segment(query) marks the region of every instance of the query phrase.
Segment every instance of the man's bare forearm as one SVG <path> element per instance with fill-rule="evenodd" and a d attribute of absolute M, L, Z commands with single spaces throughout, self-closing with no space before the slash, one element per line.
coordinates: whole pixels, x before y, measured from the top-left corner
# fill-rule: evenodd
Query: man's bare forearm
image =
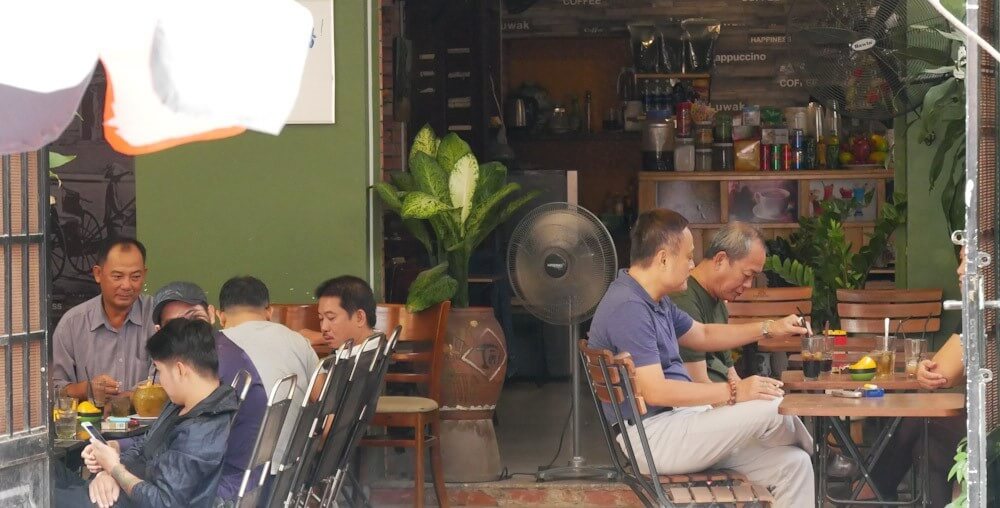
<path fill-rule="evenodd" d="M 758 341 L 762 338 L 763 322 L 751 322 L 753 323 L 733 324 L 705 324 L 705 351 L 722 351 L 740 347 L 747 344 Z M 698 350 L 698 348 L 691 345 L 686 345 L 687 347 Z"/>
<path fill-rule="evenodd" d="M 111 473 L 112 477 L 126 494 L 131 496 L 134 487 L 143 481 L 143 480 L 134 475 L 127 470 L 124 465 L 120 464 L 120 463 L 113 467 Z"/>

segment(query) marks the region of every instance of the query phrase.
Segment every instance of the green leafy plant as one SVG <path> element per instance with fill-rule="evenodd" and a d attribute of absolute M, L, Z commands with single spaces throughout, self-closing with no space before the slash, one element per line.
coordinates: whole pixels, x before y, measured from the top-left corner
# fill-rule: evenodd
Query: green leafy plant
<path fill-rule="evenodd" d="M 943 77 L 942 81 L 929 89 L 918 112 L 920 116 L 920 142 L 935 148 L 930 167 L 929 189 L 933 191 L 936 187 L 941 186 L 941 205 L 950 231 L 964 228 L 965 212 L 964 204 L 966 139 L 965 122 L 965 84 L 966 60 L 965 35 L 956 30 L 948 31 L 921 25 L 912 25 L 914 29 L 926 32 L 936 37 L 942 37 L 950 41 L 950 50 L 946 53 L 929 56 L 927 48 L 910 48 L 908 55 L 938 67 L 926 70 L 923 74 L 937 74 Z M 954 13 L 964 15 L 964 2 L 951 2 L 947 7 Z M 918 56 L 909 55 L 918 49 L 926 50 Z"/>
<path fill-rule="evenodd" d="M 424 126 L 415 137 L 409 153 L 409 172 L 393 172 L 390 182 L 376 183 L 373 188 L 386 207 L 400 215 L 404 226 L 425 248 L 434 268 L 421 273 L 411 287 L 407 304 L 413 310 L 421 310 L 451 297 L 453 307 L 462 308 L 469 306 L 468 290 L 469 260 L 474 250 L 492 231 L 520 208 L 538 196 L 539 192 L 533 191 L 519 196 L 520 184 L 506 182 L 507 168 L 498 162 L 479 163 L 469 146 L 454 132 L 439 138 L 430 126 Z M 453 287 L 450 295 L 446 290 Z"/>
<path fill-rule="evenodd" d="M 948 480 L 955 480 L 961 487 L 960 494 L 950 503 L 944 508 L 964 508 L 968 506 L 968 484 L 967 480 L 968 464 L 967 438 L 963 438 L 958 445 L 954 458 L 955 462 L 948 475 Z"/>
<path fill-rule="evenodd" d="M 847 240 L 844 225 L 845 219 L 857 210 L 870 204 L 874 193 L 870 190 L 861 202 L 850 199 L 834 199 L 822 202 L 822 213 L 813 217 L 800 217 L 798 230 L 790 235 L 788 239 L 780 238 L 767 242 L 771 252 L 765 264 L 765 270 L 772 272 L 793 285 L 813 287 L 812 323 L 838 323 L 836 308 L 836 289 L 862 289 L 873 267 L 886 251 L 891 234 L 905 222 L 906 203 L 903 194 L 895 193 L 892 203 L 884 202 L 872 233 L 867 237 L 867 243 L 856 252 L 852 252 L 852 244 Z"/>

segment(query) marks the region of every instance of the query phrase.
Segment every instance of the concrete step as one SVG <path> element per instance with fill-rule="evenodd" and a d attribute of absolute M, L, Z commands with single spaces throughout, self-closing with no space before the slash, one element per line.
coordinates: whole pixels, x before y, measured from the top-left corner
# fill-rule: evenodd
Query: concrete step
<path fill-rule="evenodd" d="M 537 483 L 532 477 L 516 478 L 495 482 L 456 484 L 446 484 L 450 506 L 479 507 L 543 507 L 566 508 L 630 507 L 642 506 L 638 499 L 627 485 L 620 483 L 576 481 L 566 481 Z M 374 507 L 413 507 L 413 486 L 411 482 L 383 481 L 371 486 L 370 498 Z M 425 506 L 431 507 L 438 506 L 432 483 L 426 483 L 425 488 Z"/>

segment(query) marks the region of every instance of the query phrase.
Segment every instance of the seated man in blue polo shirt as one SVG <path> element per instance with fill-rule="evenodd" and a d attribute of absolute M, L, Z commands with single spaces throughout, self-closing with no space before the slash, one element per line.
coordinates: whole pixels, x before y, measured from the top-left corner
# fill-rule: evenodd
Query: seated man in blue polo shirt
<path fill-rule="evenodd" d="M 656 468 L 659 474 L 685 474 L 718 467 L 744 473 L 752 482 L 769 487 L 776 497 L 775 508 L 813 506 L 815 502 L 813 470 L 809 454 L 812 449 L 812 440 L 799 418 L 779 415 L 777 409 L 783 394 L 780 381 L 756 376 L 720 383 L 696 383 L 691 380 L 678 350 L 681 346 L 698 351 L 719 351 L 738 347 L 770 335 L 806 334 L 795 315 L 759 323 L 735 324 L 703 324 L 694 321 L 667 298 L 668 293 L 684 290 L 693 264 L 694 241 L 685 218 L 672 210 L 658 209 L 641 214 L 631 233 L 631 264 L 613 282 L 596 310 L 589 334 L 590 347 L 630 354 L 636 366 L 637 381 L 649 411 L 641 421 L 648 438 Z M 640 472 L 650 472 L 641 450 L 635 450 Z M 639 442 L 635 424 L 626 426 L 633 444 Z M 604 408 L 606 417 L 613 419 L 611 407 Z M 631 413 L 623 406 L 626 417 L 632 420 Z"/>

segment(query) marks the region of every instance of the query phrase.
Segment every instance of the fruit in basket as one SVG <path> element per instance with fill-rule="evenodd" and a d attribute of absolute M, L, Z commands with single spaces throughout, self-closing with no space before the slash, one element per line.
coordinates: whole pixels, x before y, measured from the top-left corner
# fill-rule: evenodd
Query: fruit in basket
<path fill-rule="evenodd" d="M 168 397 L 162 386 L 158 384 L 153 384 L 149 379 L 139 384 L 134 390 L 131 399 L 138 415 L 142 417 L 154 417 L 158 416 L 167 402 Z"/>
<path fill-rule="evenodd" d="M 868 139 L 864 137 L 858 137 L 854 139 L 850 150 L 854 157 L 854 160 L 861 164 L 867 161 L 872 150 Z"/>
<path fill-rule="evenodd" d="M 877 134 L 872 134 L 869 139 L 870 144 L 872 152 L 883 152 L 883 153 L 888 151 L 888 144 L 887 140 L 884 136 Z"/>

